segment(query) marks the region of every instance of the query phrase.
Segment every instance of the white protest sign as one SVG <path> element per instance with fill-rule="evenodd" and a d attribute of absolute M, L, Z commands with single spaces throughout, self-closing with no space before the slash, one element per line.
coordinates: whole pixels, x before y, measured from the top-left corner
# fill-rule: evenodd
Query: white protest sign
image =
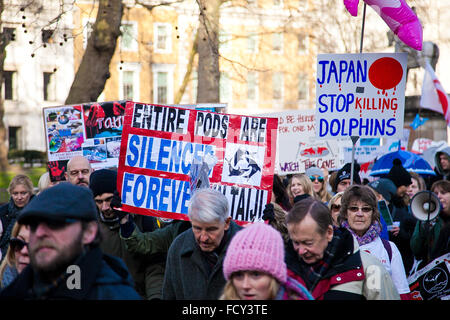
<path fill-rule="evenodd" d="M 406 76 L 407 53 L 365 53 L 363 54 L 318 54 L 316 92 L 316 137 L 322 139 L 334 139 L 355 136 L 367 138 L 392 137 L 403 137 L 403 131 Z"/>
<path fill-rule="evenodd" d="M 336 140 L 317 140 L 315 132 L 315 110 L 292 110 L 284 112 L 265 114 L 260 116 L 268 116 L 278 118 L 278 131 L 277 152 L 275 172 L 280 175 L 303 173 L 311 166 L 316 166 L 320 168 L 325 168 L 329 170 L 336 170 L 340 168 L 344 165 L 342 147 Z"/>

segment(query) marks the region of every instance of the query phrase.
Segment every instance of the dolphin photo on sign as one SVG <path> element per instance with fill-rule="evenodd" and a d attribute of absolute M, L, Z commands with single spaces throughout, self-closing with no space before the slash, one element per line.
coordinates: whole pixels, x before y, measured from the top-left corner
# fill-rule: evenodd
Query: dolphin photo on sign
<path fill-rule="evenodd" d="M 317 65 L 316 94 L 316 137 L 322 139 L 334 139 L 354 136 L 368 138 L 388 137 L 392 138 L 401 136 L 403 131 L 407 61 L 407 53 L 365 53 L 363 54 L 319 54 Z"/>

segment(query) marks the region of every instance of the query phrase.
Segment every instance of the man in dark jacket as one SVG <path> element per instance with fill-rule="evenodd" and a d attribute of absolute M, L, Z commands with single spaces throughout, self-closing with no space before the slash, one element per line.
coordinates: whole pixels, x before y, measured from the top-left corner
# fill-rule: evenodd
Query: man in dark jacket
<path fill-rule="evenodd" d="M 74 185 L 68 182 L 63 182 L 53 187 L 45 190 L 33 199 L 21 213 L 17 222 L 30 226 L 29 251 L 30 263 L 14 281 L 0 293 L 0 298 L 29 299 L 87 299 L 91 300 L 104 299 L 141 299 L 134 289 L 131 277 L 126 267 L 120 259 L 103 254 L 98 245 L 100 239 L 97 218 L 97 212 L 92 193 L 88 188 Z"/>
<path fill-rule="evenodd" d="M 399 300 L 400 297 L 388 272 L 377 258 L 359 249 L 358 243 L 346 228 L 333 228 L 331 215 L 327 206 L 319 201 L 309 198 L 296 203 L 287 216 L 286 221 L 289 234 L 291 240 L 286 249 L 285 261 L 288 269 L 288 275 L 298 281 L 308 289 L 316 300 Z"/>
<path fill-rule="evenodd" d="M 169 249 L 163 286 L 163 300 L 216 300 L 221 295 L 226 282 L 223 273 L 222 266 L 226 251 L 231 239 L 241 227 L 232 221 L 229 215 L 229 206 L 226 197 L 219 191 L 207 188 L 203 188 L 196 191 L 190 200 L 189 211 L 188 215 L 191 222 L 192 228 L 182 233 L 174 240 Z"/>
<path fill-rule="evenodd" d="M 102 239 L 100 247 L 104 253 L 120 258 L 124 261 L 134 281 L 136 290 L 143 298 L 150 299 L 161 299 L 162 283 L 165 259 L 158 259 L 158 257 L 146 255 L 130 252 L 127 248 L 125 242 L 121 239 L 120 234 L 119 218 L 120 212 L 112 208 L 111 204 L 114 199 L 114 195 L 116 191 L 117 172 L 113 170 L 103 169 L 94 171 L 90 176 L 89 186 L 93 193 L 95 203 L 98 209 L 98 214 L 99 228 L 101 233 Z M 156 218 L 149 216 L 135 215 L 133 219 L 139 229 L 145 232 L 151 232 L 158 228 Z M 148 273 L 154 275 L 153 277 L 147 277 Z"/>

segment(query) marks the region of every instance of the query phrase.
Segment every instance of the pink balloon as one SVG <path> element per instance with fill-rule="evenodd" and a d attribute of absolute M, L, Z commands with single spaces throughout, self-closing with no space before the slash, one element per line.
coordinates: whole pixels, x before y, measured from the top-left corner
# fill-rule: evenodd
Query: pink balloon
<path fill-rule="evenodd" d="M 408 6 L 405 0 L 362 0 L 367 4 L 373 8 L 377 12 L 390 28 L 398 37 L 401 40 L 407 45 L 417 50 L 422 50 L 422 27 L 420 22 L 413 10 Z M 344 0 L 344 4 L 351 15 L 356 17 L 357 13 L 359 0 Z"/>

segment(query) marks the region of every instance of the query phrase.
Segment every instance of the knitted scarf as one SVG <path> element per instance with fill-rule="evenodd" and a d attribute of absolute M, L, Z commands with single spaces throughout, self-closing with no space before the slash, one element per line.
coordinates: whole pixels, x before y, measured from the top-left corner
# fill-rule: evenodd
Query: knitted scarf
<path fill-rule="evenodd" d="M 380 236 L 381 230 L 381 226 L 379 222 L 378 221 L 374 221 L 363 236 L 358 236 L 351 228 L 346 220 L 340 224 L 344 227 L 349 230 L 352 235 L 356 238 L 359 245 L 364 245 L 369 243 L 373 241 L 378 237 Z"/>
<path fill-rule="evenodd" d="M 312 292 L 316 286 L 326 273 L 329 269 L 332 264 L 332 262 L 336 257 L 340 250 L 340 243 L 342 238 L 342 234 L 339 230 L 335 230 L 334 235 L 332 241 L 328 245 L 324 252 L 323 258 L 319 261 L 314 264 L 310 265 L 306 264 L 301 258 L 300 260 L 300 264 L 303 265 L 303 269 L 304 275 L 302 276 L 309 291 Z"/>
<path fill-rule="evenodd" d="M 286 283 L 281 285 L 276 297 L 275 296 L 275 300 L 314 300 L 314 298 L 308 290 L 304 286 L 294 279 L 288 276 Z"/>

